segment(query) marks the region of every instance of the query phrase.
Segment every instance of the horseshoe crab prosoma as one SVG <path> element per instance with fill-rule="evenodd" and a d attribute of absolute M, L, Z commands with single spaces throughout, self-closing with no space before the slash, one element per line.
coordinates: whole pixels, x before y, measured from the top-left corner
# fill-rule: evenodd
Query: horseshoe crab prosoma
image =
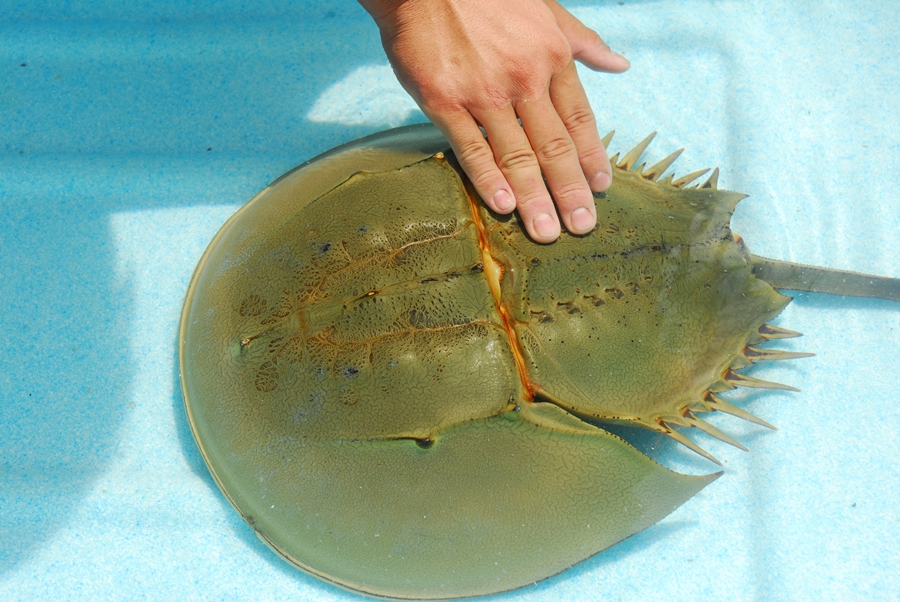
<path fill-rule="evenodd" d="M 581 238 L 565 234 L 551 246 L 531 243 L 514 218 L 494 215 L 477 199 L 434 127 L 412 126 L 369 137 L 332 151 L 283 176 L 232 217 L 209 246 L 191 282 L 181 322 L 180 361 L 187 412 L 197 444 L 222 491 L 264 541 L 298 568 L 348 589 L 393 598 L 453 598 L 510 590 L 550 576 L 657 522 L 720 475 L 685 476 L 667 470 L 600 426 L 611 423 L 637 424 L 669 436 L 716 461 L 675 427 L 696 427 L 733 445 L 741 445 L 697 416 L 715 409 L 766 424 L 718 396 L 733 387 L 782 387 L 737 372 L 753 362 L 803 357 L 757 345 L 797 334 L 768 324 L 790 300 L 773 287 L 900 299 L 900 281 L 766 260 L 752 255 L 728 226 L 740 194 L 716 189 L 717 171 L 702 185 L 686 188 L 699 174 L 659 179 L 678 153 L 649 168 L 633 169 L 650 138 L 619 160 L 610 191 L 596 195 L 598 228 Z"/>

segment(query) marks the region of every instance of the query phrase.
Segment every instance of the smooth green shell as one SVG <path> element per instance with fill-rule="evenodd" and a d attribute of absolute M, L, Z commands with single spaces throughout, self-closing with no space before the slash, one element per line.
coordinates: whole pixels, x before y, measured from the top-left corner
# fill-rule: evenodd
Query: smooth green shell
<path fill-rule="evenodd" d="M 729 219 L 740 195 L 706 187 L 687 189 L 620 168 L 608 193 L 595 195 L 599 227 L 583 238 L 565 234 L 551 246 L 531 243 L 514 218 L 495 216 L 474 198 L 452 161 L 440 154 L 448 144 L 433 127 L 413 126 L 363 139 L 306 163 L 274 183 L 231 218 L 209 246 L 192 280 L 182 318 L 180 345 L 182 380 L 188 416 L 202 454 L 223 492 L 257 533 L 287 560 L 314 575 L 355 591 L 395 598 L 450 598 L 502 592 L 551 576 L 660 520 L 717 477 L 674 474 L 596 425 L 608 420 L 642 425 L 684 440 L 671 425 L 699 425 L 693 413 L 729 408 L 712 394 L 733 387 L 752 345 L 765 339 L 766 324 L 789 300 L 754 275 L 750 255 L 729 230 Z M 488 257 L 503 267 L 499 300 L 492 294 L 484 268 Z"/>

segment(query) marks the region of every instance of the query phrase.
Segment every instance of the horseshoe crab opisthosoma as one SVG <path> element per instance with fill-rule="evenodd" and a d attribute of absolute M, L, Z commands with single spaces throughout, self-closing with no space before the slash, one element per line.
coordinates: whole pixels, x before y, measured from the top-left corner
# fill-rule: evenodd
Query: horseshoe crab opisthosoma
<path fill-rule="evenodd" d="M 768 324 L 789 301 L 773 287 L 900 299 L 900 281 L 788 264 L 752 256 L 728 225 L 740 194 L 716 189 L 716 171 L 702 186 L 684 187 L 700 175 L 660 178 L 678 153 L 649 168 L 634 168 L 649 139 L 619 160 L 610 191 L 596 195 L 598 227 L 583 238 L 566 235 L 550 246 L 531 243 L 513 217 L 494 216 L 482 204 L 445 151 L 447 143 L 432 126 L 411 126 L 366 138 L 326 154 L 283 176 L 233 216 L 210 244 L 191 281 L 181 322 L 180 363 L 187 413 L 200 450 L 222 491 L 263 540 L 289 561 L 313 575 L 355 591 L 391 598 L 451 598 L 505 591 L 550 576 L 657 522 L 719 476 L 682 476 L 659 465 L 601 426 L 612 422 L 638 425 L 663 433 L 715 461 L 675 427 L 696 427 L 731 444 L 741 445 L 697 416 L 717 409 L 762 423 L 718 395 L 736 386 L 781 387 L 737 372 L 755 361 L 803 357 L 757 345 L 797 334 Z"/>

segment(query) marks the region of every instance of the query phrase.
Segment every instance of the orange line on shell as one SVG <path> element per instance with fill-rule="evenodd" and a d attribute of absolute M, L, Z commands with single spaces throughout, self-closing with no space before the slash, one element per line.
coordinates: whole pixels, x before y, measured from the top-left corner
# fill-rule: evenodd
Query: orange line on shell
<path fill-rule="evenodd" d="M 484 269 L 483 273 L 488 280 L 496 308 L 508 337 L 509 345 L 512 350 L 517 369 L 528 401 L 534 401 L 534 384 L 529 380 L 524 355 L 513 325 L 509 310 L 502 301 L 501 286 L 504 273 L 503 264 L 494 259 L 490 251 L 486 230 L 479 211 L 480 198 L 474 190 L 468 178 L 462 176 L 473 219 L 478 235 Z"/>

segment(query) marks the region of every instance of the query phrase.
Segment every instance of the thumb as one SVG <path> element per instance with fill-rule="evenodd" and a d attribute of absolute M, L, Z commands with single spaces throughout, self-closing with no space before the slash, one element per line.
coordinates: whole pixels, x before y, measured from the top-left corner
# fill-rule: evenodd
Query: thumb
<path fill-rule="evenodd" d="M 595 31 L 587 27 L 579 20 L 570 13 L 555 0 L 543 0 L 554 15 L 561 30 L 569 43 L 573 58 L 593 70 L 614 73 L 620 73 L 626 71 L 630 66 L 630 62 L 623 56 L 611 50 Z"/>

